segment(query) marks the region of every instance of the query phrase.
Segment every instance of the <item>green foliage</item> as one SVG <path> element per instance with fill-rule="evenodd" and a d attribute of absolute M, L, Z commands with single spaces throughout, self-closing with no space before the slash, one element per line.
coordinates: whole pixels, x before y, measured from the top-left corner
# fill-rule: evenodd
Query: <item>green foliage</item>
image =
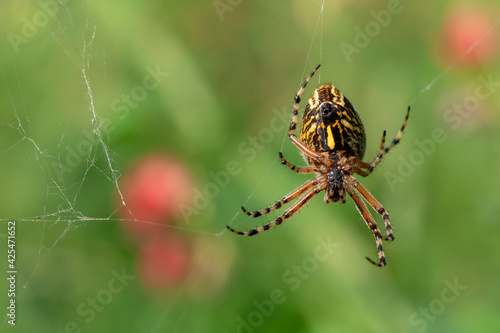
<path fill-rule="evenodd" d="M 73 1 L 61 6 L 35 34 L 13 48 L 8 33 L 22 34 L 23 25 L 43 9 L 36 0 L 27 5 L 12 1 L 2 11 L 0 70 L 0 132 L 1 234 L 5 234 L 8 219 L 17 219 L 17 328 L 23 332 L 181 332 L 498 332 L 500 266 L 498 258 L 500 163 L 499 126 L 500 88 L 483 82 L 500 80 L 500 68 L 496 58 L 471 67 L 440 56 L 447 51 L 440 43 L 443 25 L 454 2 L 406 2 L 364 47 L 356 46 L 356 31 L 376 20 L 371 12 L 388 9 L 392 2 L 326 3 L 321 16 L 318 1 L 217 1 L 188 2 Z M 233 220 L 241 205 L 257 210 L 273 203 L 311 176 L 295 174 L 279 164 L 278 151 L 294 164 L 303 165 L 302 157 L 285 136 L 296 89 L 319 62 L 323 65 L 304 93 L 301 111 L 318 81 L 338 86 L 356 108 L 367 131 L 367 161 L 376 156 L 384 129 L 389 140 L 397 133 L 409 103 L 413 109 L 401 143 L 388 154 L 370 177 L 360 180 L 389 211 L 396 240 L 384 246 L 388 267 L 374 268 L 363 257 L 377 258 L 373 237 L 351 203 L 325 205 L 320 194 L 305 209 L 279 227 L 249 239 L 222 232 L 227 222 L 244 230 L 267 222 L 277 214 L 255 220 L 241 213 Z M 138 246 L 121 227 L 117 189 L 121 173 L 138 157 L 161 150 L 182 160 L 195 180 L 195 187 L 203 194 L 216 175 L 226 171 L 231 177 L 202 208 L 196 206 L 188 220 L 178 219 L 171 230 L 192 245 L 192 261 L 188 274 L 180 283 L 163 291 L 149 290 L 140 275 Z M 113 278 L 123 270 L 133 278 L 92 316 L 88 299 L 105 295 Z M 144 77 L 156 71 L 165 73 L 150 90 Z M 455 106 L 472 102 L 478 88 L 490 94 L 468 108 Z M 6 307 L 8 284 L 0 281 L 0 304 Z M 123 96 L 138 93 L 137 87 L 145 87 L 145 97 L 128 102 Z M 358 48 L 347 57 L 341 43 Z M 498 54 L 499 26 L 492 30 Z M 6 254 L 0 261 L 1 272 L 6 272 Z M 89 79 L 92 102 L 81 69 Z M 484 8 L 494 7 L 495 1 L 483 1 Z M 98 127 L 102 141 L 91 134 Z M 377 222 L 383 227 L 382 218 L 374 213 Z M 13 328 L 4 322 L 1 331 Z"/>

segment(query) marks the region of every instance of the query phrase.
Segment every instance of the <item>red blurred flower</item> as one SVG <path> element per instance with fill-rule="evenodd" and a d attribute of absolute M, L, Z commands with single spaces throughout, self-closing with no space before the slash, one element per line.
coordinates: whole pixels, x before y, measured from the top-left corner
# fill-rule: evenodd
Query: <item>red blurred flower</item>
<path fill-rule="evenodd" d="M 179 228 L 164 226 L 181 217 L 180 205 L 185 204 L 189 205 L 193 191 L 193 181 L 184 165 L 173 157 L 160 154 L 154 154 L 142 158 L 131 167 L 122 178 L 121 190 L 125 204 L 120 211 L 121 217 L 129 221 L 123 222 L 124 227 L 135 239 L 138 253 L 137 262 L 137 271 L 144 286 L 155 291 L 175 288 L 185 283 L 185 288 L 192 290 L 193 295 L 202 296 L 207 295 L 213 292 L 223 285 L 227 278 L 229 266 L 232 261 L 234 250 L 229 251 L 227 244 L 219 242 L 215 245 L 204 236 L 189 234 L 184 237 L 180 235 Z M 206 255 L 208 248 L 215 253 L 216 263 L 208 259 L 200 262 L 199 258 Z M 188 273 L 196 268 L 200 278 L 187 280 Z M 200 288 L 200 281 L 204 284 Z"/>
<path fill-rule="evenodd" d="M 122 180 L 122 192 L 126 206 L 122 208 L 121 213 L 122 217 L 126 219 L 136 219 L 137 221 L 124 223 L 127 229 L 133 234 L 139 236 L 146 234 L 158 232 L 158 223 L 164 224 L 169 223 L 180 215 L 179 205 L 188 203 L 191 197 L 193 182 L 186 168 L 177 160 L 172 157 L 159 154 L 155 154 L 140 159 L 125 175 Z"/>
<path fill-rule="evenodd" d="M 460 4 L 454 6 L 450 11 L 442 29 L 440 39 L 441 46 L 438 49 L 442 50 L 440 55 L 447 64 L 458 59 L 463 56 L 463 58 L 458 65 L 465 66 L 471 66 L 488 61 L 494 58 L 498 52 L 499 48 L 499 36 L 497 30 L 492 31 L 479 41 L 494 24 L 492 12 L 494 10 L 489 10 L 469 4 Z M 470 47 L 476 44 L 470 52 L 466 54 Z"/>
<path fill-rule="evenodd" d="M 184 280 L 190 263 L 190 255 L 187 243 L 177 235 L 173 234 L 168 236 L 154 237 L 140 246 L 139 271 L 143 284 L 152 289 L 160 289 L 177 285 Z"/>

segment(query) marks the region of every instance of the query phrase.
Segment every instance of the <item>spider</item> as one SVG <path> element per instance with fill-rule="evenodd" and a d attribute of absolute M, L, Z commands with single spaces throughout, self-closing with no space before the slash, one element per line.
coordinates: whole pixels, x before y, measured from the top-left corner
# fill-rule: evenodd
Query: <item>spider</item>
<path fill-rule="evenodd" d="M 242 207 L 243 212 L 252 217 L 258 217 L 278 209 L 284 205 L 298 198 L 299 199 L 280 216 L 270 223 L 251 230 L 242 232 L 226 226 L 230 230 L 239 235 L 253 236 L 281 224 L 302 208 L 315 196 L 324 190 L 324 202 L 346 202 L 346 191 L 352 199 L 358 211 L 372 232 L 375 238 L 379 259 L 378 263 L 366 257 L 368 261 L 377 266 L 381 267 L 387 265 L 383 249 L 382 240 L 393 241 L 394 237 L 390 222 L 390 217 L 384 208 L 370 192 L 354 178 L 353 173 L 365 177 L 369 175 L 389 150 L 399 143 L 408 120 L 410 111 L 409 106 L 402 125 L 395 138 L 389 145 L 385 146 L 386 131 L 383 132 L 379 153 L 371 163 L 363 162 L 366 144 L 365 131 L 360 118 L 352 105 L 344 95 L 333 86 L 328 84 L 322 85 L 315 90 L 305 109 L 301 125 L 300 140 L 295 133 L 301 96 L 309 81 L 321 65 L 318 65 L 307 78 L 295 96 L 291 122 L 288 133 L 291 141 L 302 153 L 307 164 L 305 167 L 297 167 L 283 158 L 282 152 L 278 152 L 281 163 L 297 173 L 302 174 L 316 173 L 316 176 L 286 195 L 273 205 L 262 210 L 251 212 Z M 382 217 L 385 225 L 386 236 L 382 236 L 380 230 L 362 198 Z"/>

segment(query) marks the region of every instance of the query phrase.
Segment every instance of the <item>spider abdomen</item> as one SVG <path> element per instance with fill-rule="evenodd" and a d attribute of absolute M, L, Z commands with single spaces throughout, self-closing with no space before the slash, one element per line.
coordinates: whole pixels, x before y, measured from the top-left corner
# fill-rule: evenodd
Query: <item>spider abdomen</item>
<path fill-rule="evenodd" d="M 301 141 L 314 151 L 332 153 L 343 150 L 346 151 L 347 156 L 354 156 L 361 160 L 364 156 L 366 144 L 364 127 L 358 114 L 352 105 L 344 95 L 332 85 L 325 84 L 316 89 L 313 95 L 309 100 L 303 115 L 300 134 Z"/>

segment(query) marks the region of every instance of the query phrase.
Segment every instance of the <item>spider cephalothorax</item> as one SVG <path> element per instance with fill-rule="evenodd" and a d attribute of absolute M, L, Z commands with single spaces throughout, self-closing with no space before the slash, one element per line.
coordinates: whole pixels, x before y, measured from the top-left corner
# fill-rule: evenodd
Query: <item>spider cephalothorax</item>
<path fill-rule="evenodd" d="M 311 78 L 320 66 L 319 64 L 305 81 L 295 96 L 291 123 L 289 129 L 289 138 L 296 147 L 300 149 L 308 166 L 304 167 L 297 167 L 284 159 L 280 151 L 279 155 L 281 163 L 287 166 L 297 173 L 316 173 L 315 177 L 288 194 L 272 206 L 256 212 L 249 212 L 242 206 L 243 211 L 249 216 L 256 217 L 263 215 L 280 208 L 285 204 L 297 199 L 298 200 L 280 216 L 268 224 L 245 232 L 237 231 L 228 226 L 226 227 L 234 233 L 250 236 L 263 232 L 282 223 L 303 207 L 318 193 L 325 190 L 324 203 L 335 202 L 346 202 L 345 191 L 351 196 L 358 211 L 375 236 L 379 259 L 378 263 L 366 258 L 373 264 L 379 266 L 385 266 L 386 262 L 381 240 L 391 241 L 394 239 L 389 216 L 383 207 L 368 190 L 357 181 L 352 174 L 357 174 L 364 177 L 369 175 L 385 154 L 400 141 L 409 116 L 409 107 L 404 121 L 396 138 L 385 148 L 385 130 L 383 134 L 379 153 L 371 163 L 363 162 L 366 144 L 365 131 L 359 116 L 352 105 L 344 95 L 332 85 L 324 84 L 315 90 L 305 109 L 301 124 L 300 139 L 295 136 L 301 94 Z M 383 217 L 387 236 L 382 236 L 378 227 L 362 198 L 378 213 Z"/>
<path fill-rule="evenodd" d="M 339 166 L 332 168 L 327 174 L 328 186 L 326 190 L 324 199 L 325 203 L 334 202 L 341 200 L 342 203 L 345 203 L 345 194 L 343 181 L 344 173 L 341 167 Z"/>

